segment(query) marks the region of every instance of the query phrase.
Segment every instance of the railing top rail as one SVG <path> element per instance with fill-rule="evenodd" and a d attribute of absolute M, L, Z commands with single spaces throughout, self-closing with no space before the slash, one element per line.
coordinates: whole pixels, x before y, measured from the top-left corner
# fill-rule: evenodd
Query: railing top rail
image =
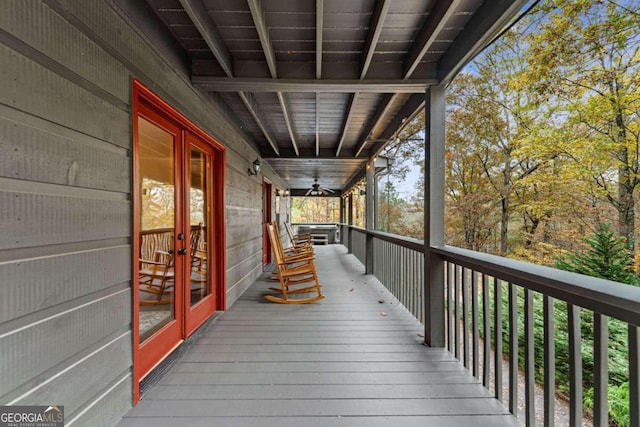
<path fill-rule="evenodd" d="M 489 254 L 444 245 L 440 247 L 432 247 L 431 250 L 440 255 L 447 261 L 454 262 L 474 270 L 523 287 L 611 317 L 619 319 L 640 327 L 640 288 L 616 282 L 588 276 Z M 372 235 L 386 241 L 424 253 L 424 241 L 378 231 L 367 230 L 351 225 L 343 224 L 358 232 Z"/>
<path fill-rule="evenodd" d="M 441 256 L 447 261 L 454 262 L 479 272 L 488 274 L 502 280 L 507 281 L 613 318 L 619 319 L 640 327 L 640 288 L 616 282 L 588 276 L 493 255 L 458 248 L 444 245 L 430 248 Z"/>
<path fill-rule="evenodd" d="M 347 226 L 355 231 L 362 233 L 367 233 L 366 229 L 364 228 L 353 225 L 347 225 Z"/>
<path fill-rule="evenodd" d="M 363 228 L 352 225 L 344 224 L 345 223 L 339 225 L 348 227 L 355 231 L 365 234 L 369 234 L 373 236 L 381 239 L 419 252 L 424 253 L 424 241 L 394 234 L 385 232 L 377 231 L 367 230 Z"/>
<path fill-rule="evenodd" d="M 394 234 L 385 232 L 377 231 L 368 231 L 368 233 L 379 239 L 384 240 L 397 245 L 417 251 L 424 254 L 424 241 L 407 237 L 401 236 Z"/>

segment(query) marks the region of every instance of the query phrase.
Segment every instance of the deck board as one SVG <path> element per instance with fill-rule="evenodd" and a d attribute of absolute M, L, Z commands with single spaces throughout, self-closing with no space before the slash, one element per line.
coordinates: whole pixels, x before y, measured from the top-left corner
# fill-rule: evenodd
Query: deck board
<path fill-rule="evenodd" d="M 444 426 L 516 426 L 515 420 L 447 351 L 422 346 L 423 327 L 373 277 L 364 275 L 362 266 L 340 244 L 316 247 L 318 269 L 326 299 L 311 305 L 289 306 L 270 303 L 262 299 L 268 287 L 273 285 L 265 274 L 223 315 L 216 321 L 144 398 L 119 424 L 124 427 L 167 426 L 307 426 Z"/>

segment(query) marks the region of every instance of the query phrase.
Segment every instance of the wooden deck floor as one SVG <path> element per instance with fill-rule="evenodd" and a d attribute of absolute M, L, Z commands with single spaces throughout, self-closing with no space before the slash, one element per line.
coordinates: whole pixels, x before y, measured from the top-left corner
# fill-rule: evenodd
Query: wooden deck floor
<path fill-rule="evenodd" d="M 267 302 L 262 297 L 270 284 L 264 274 L 229 310 L 207 329 L 201 338 L 173 367 L 168 373 L 118 425 L 125 427 L 158 426 L 279 426 L 283 427 L 314 426 L 455 426 L 492 427 L 517 425 L 514 418 L 444 350 L 428 348 L 422 345 L 421 326 L 372 276 L 365 276 L 362 265 L 340 245 L 316 246 L 318 268 L 326 299 L 311 305 L 287 306 Z"/>

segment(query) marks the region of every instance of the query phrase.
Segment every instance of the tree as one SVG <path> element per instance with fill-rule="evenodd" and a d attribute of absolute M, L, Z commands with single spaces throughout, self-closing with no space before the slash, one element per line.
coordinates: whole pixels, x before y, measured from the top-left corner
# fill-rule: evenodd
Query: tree
<path fill-rule="evenodd" d="M 399 195 L 392 182 L 387 179 L 381 188 L 379 188 L 378 209 L 378 213 L 376 229 L 387 232 L 401 234 L 402 228 L 403 212 L 403 208 L 406 203 Z"/>
<path fill-rule="evenodd" d="M 640 184 L 640 127 L 639 123 L 640 103 L 640 16 L 638 2 L 618 1 L 557 0 L 544 2 L 540 9 L 540 29 L 529 36 L 529 66 L 523 83 L 535 89 L 539 102 L 548 100 L 552 95 L 561 100 L 566 108 L 567 123 L 571 128 L 571 140 L 579 149 L 569 151 L 575 160 L 583 163 L 585 175 L 595 182 L 603 196 L 618 212 L 618 234 L 624 237 L 630 249 L 634 249 L 635 213 L 634 191 Z"/>
<path fill-rule="evenodd" d="M 469 88 L 477 83 L 482 85 L 481 78 L 470 74 L 458 76 L 450 88 L 448 100 L 452 106 L 447 116 L 445 158 L 446 214 L 447 243 L 473 250 L 486 251 L 489 238 L 495 234 L 495 219 L 498 214 L 495 202 L 497 193 L 486 173 L 495 169 L 492 160 L 496 151 L 492 143 L 494 126 L 491 122 L 492 114 L 484 115 L 478 118 L 478 98 L 465 96 Z"/>
<path fill-rule="evenodd" d="M 638 278 L 634 273 L 632 253 L 627 248 L 625 237 L 615 237 L 609 223 L 601 223 L 597 233 L 584 241 L 588 246 L 585 250 L 569 254 L 556 260 L 556 267 L 565 270 L 619 282 L 639 286 Z"/>
<path fill-rule="evenodd" d="M 528 47 L 527 41 L 522 35 L 530 30 L 528 17 L 495 42 L 492 46 L 479 56 L 465 74 L 457 77 L 451 89 L 449 118 L 447 126 L 456 129 L 458 134 L 465 134 L 469 145 L 474 147 L 477 158 L 494 193 L 499 211 L 500 254 L 508 255 L 511 249 L 509 243 L 511 238 L 510 229 L 513 213 L 521 212 L 530 234 L 534 234 L 543 217 L 550 215 L 547 211 L 529 208 L 530 203 L 534 204 L 546 196 L 531 185 L 531 178 L 556 158 L 557 153 L 544 136 L 554 111 L 552 106 L 539 102 L 532 102 L 536 95 L 529 86 L 520 84 L 528 65 L 524 54 Z"/>

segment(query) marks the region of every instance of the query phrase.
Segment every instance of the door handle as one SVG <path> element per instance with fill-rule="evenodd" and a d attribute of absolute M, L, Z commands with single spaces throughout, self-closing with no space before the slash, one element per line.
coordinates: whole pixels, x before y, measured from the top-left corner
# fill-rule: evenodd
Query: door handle
<path fill-rule="evenodd" d="M 185 255 L 187 254 L 187 250 L 186 248 L 182 248 L 178 250 L 178 254 L 181 255 Z"/>

